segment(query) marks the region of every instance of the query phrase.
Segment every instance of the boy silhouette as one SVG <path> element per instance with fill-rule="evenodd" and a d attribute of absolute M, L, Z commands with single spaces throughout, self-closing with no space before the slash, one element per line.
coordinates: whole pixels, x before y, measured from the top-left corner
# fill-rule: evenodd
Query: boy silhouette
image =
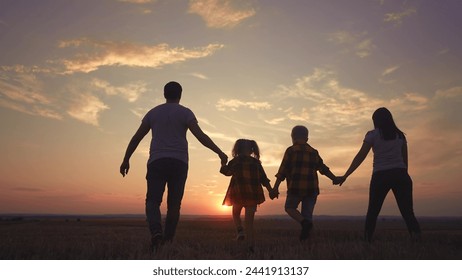
<path fill-rule="evenodd" d="M 330 178 L 334 184 L 340 183 L 340 178 L 335 176 L 324 163 L 317 150 L 312 147 L 308 144 L 308 129 L 304 126 L 299 125 L 292 128 L 291 136 L 293 145 L 287 148 L 278 171 L 276 175 L 277 179 L 270 195 L 271 200 L 278 196 L 279 192 L 279 186 L 282 181 L 287 180 L 287 195 L 285 205 L 285 210 L 290 217 L 301 224 L 302 228 L 299 238 L 302 241 L 307 239 L 313 226 L 313 212 L 319 192 L 319 184 L 317 172 Z M 301 202 L 301 212 L 297 209 Z"/>

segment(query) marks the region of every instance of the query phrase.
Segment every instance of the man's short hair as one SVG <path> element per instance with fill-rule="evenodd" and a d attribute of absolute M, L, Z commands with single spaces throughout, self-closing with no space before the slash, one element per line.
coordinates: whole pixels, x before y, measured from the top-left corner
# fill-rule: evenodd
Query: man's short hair
<path fill-rule="evenodd" d="M 180 99 L 181 97 L 182 89 L 181 85 L 177 82 L 173 81 L 171 81 L 164 86 L 164 97 L 168 100 L 173 100 Z"/>
<path fill-rule="evenodd" d="M 295 139 L 305 140 L 308 139 L 308 135 L 309 133 L 308 129 L 304 126 L 300 125 L 296 125 L 298 126 L 293 127 L 291 134 L 292 138 Z"/>

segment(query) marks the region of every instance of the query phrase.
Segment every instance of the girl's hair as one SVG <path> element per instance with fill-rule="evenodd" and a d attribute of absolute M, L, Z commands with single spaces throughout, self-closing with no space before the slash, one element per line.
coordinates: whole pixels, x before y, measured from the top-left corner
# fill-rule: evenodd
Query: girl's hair
<path fill-rule="evenodd" d="M 372 117 L 375 129 L 379 129 L 381 137 L 385 140 L 394 140 L 397 136 L 402 139 L 405 138 L 404 134 L 396 125 L 393 119 L 391 112 L 385 107 L 381 107 L 374 112 Z"/>
<path fill-rule="evenodd" d="M 257 159 L 261 158 L 260 157 L 260 153 L 259 148 L 257 144 L 254 140 L 242 139 L 238 139 L 235 143 L 235 144 L 232 151 L 232 157 L 236 157 L 240 155 L 244 155 L 248 153 L 253 157 Z"/>

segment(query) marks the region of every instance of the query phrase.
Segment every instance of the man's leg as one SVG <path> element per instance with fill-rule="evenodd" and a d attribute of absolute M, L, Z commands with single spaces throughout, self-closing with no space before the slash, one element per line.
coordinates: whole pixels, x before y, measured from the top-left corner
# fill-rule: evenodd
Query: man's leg
<path fill-rule="evenodd" d="M 184 190 L 187 177 L 188 169 L 188 165 L 180 160 L 171 159 L 167 165 L 168 169 L 168 180 L 167 184 L 168 189 L 167 206 L 167 211 L 165 228 L 164 241 L 170 241 L 174 238 L 176 230 L 180 215 L 181 202 L 184 194 Z"/>
<path fill-rule="evenodd" d="M 156 160 L 148 165 L 148 168 L 146 177 L 147 183 L 147 190 L 145 206 L 147 221 L 151 235 L 152 236 L 158 235 L 162 235 L 162 229 L 161 218 L 160 205 L 161 205 L 167 179 L 164 174 L 163 167 L 162 160 Z"/>

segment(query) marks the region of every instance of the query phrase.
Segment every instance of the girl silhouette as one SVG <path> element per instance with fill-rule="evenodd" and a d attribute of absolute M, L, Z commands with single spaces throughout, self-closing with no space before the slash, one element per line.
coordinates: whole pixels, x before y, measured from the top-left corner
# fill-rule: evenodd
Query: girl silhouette
<path fill-rule="evenodd" d="M 237 240 L 241 240 L 248 239 L 249 251 L 253 252 L 254 234 L 254 230 L 253 226 L 254 218 L 257 206 L 265 201 L 262 185 L 266 187 L 268 191 L 271 191 L 271 186 L 259 159 L 260 155 L 259 149 L 257 144 L 254 140 L 240 139 L 235 142 L 232 152 L 233 159 L 226 165 L 222 165 L 220 172 L 227 176 L 232 176 L 222 205 L 233 206 L 232 211 L 233 220 L 237 231 Z M 245 234 L 240 217 L 242 208 L 245 208 Z"/>

